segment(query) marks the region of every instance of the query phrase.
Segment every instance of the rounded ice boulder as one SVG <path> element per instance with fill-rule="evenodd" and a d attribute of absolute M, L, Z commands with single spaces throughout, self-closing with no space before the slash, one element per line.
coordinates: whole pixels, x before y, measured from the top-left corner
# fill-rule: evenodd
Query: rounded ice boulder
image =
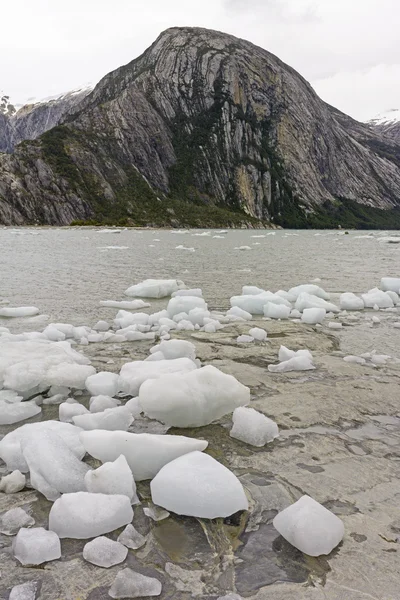
<path fill-rule="evenodd" d="M 250 390 L 231 375 L 227 375 L 211 365 L 189 372 L 166 375 L 156 380 L 149 380 L 142 384 L 139 394 L 139 401 L 146 415 L 171 426 L 182 427 L 197 427 L 206 425 L 219 418 L 234 411 L 236 407 L 248 405 L 250 401 Z"/>
<path fill-rule="evenodd" d="M 257 447 L 261 447 L 279 437 L 279 430 L 276 423 L 261 413 L 251 408 L 239 407 L 233 412 L 233 426 L 230 432 L 230 436 L 234 438 Z"/>
<path fill-rule="evenodd" d="M 211 519 L 221 517 L 227 517 L 239 511 L 248 509 L 248 502 L 242 485 L 235 475 L 225 467 L 210 456 L 197 451 L 182 456 L 167 464 L 152 481 L 150 485 L 153 503 L 179 515 Z"/>
<path fill-rule="evenodd" d="M 282 511 L 274 518 L 273 523 L 275 528 L 289 543 L 302 552 L 311 556 L 328 555 L 341 541 L 344 534 L 344 526 L 342 521 L 335 515 L 309 496 L 303 495 L 298 501 Z"/>
<path fill-rule="evenodd" d="M 31 529 L 21 528 L 13 542 L 13 552 L 16 559 L 23 565 L 38 565 L 53 560 L 61 558 L 61 547 L 59 537 L 52 531 L 48 531 L 41 527 Z"/>

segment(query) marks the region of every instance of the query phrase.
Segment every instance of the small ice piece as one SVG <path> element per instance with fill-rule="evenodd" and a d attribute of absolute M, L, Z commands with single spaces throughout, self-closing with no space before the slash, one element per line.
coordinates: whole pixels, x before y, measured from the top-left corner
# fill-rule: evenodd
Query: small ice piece
<path fill-rule="evenodd" d="M 30 482 L 33 488 L 39 490 L 48 500 L 55 501 L 61 493 L 74 492 L 85 490 L 84 478 L 90 467 L 79 460 L 68 446 L 55 431 L 47 430 L 42 432 L 36 432 L 28 438 L 24 438 L 21 443 L 22 452 L 30 472 Z"/>
<path fill-rule="evenodd" d="M 253 295 L 248 295 L 234 296 L 229 299 L 232 307 L 236 306 L 252 314 L 264 314 L 264 308 L 267 303 L 271 303 L 279 305 L 283 305 L 291 308 L 290 302 L 281 296 L 272 293 L 267 291 Z"/>
<path fill-rule="evenodd" d="M 374 308 L 376 305 L 379 309 L 384 308 L 393 308 L 394 304 L 392 298 L 385 292 L 376 288 L 374 288 L 367 293 L 362 295 L 363 302 L 366 308 Z"/>
<path fill-rule="evenodd" d="M 267 302 L 264 307 L 264 316 L 274 319 L 287 319 L 291 312 L 291 308 L 284 305 L 279 305 L 271 302 Z"/>
<path fill-rule="evenodd" d="M 310 284 L 303 284 L 290 289 L 288 293 L 293 296 L 297 299 L 302 293 L 306 293 L 311 295 L 316 296 L 325 300 L 329 300 L 331 296 L 320 287 L 316 285 Z"/>
<path fill-rule="evenodd" d="M 13 308 L 9 307 L 0 308 L 0 317 L 14 318 L 21 317 L 30 317 L 39 314 L 39 309 L 35 307 L 17 307 Z"/>
<path fill-rule="evenodd" d="M 111 598 L 119 599 L 126 598 L 142 598 L 146 597 L 159 596 L 162 590 L 162 585 L 160 581 L 154 578 L 143 575 L 128 568 L 126 568 L 118 572 L 118 573 L 108 593 Z"/>
<path fill-rule="evenodd" d="M 248 509 L 248 502 L 242 485 L 235 475 L 225 467 L 210 456 L 199 452 L 193 452 L 180 457 L 169 463 L 157 474 L 150 484 L 152 499 L 155 504 L 179 515 L 191 516 L 210 519 L 221 517 L 227 517 L 239 511 Z"/>
<path fill-rule="evenodd" d="M 133 396 L 137 396 L 141 386 L 146 380 L 155 379 L 170 373 L 181 372 L 189 372 L 197 369 L 197 366 L 190 358 L 184 357 L 176 359 L 152 361 L 136 361 L 125 363 L 122 367 L 120 373 L 120 386 L 122 391 Z"/>
<path fill-rule="evenodd" d="M 30 418 L 40 413 L 41 409 L 34 401 L 30 402 L 20 402 L 11 404 L 11 403 L 0 400 L 0 425 L 10 425 Z"/>
<path fill-rule="evenodd" d="M 301 293 L 298 297 L 296 301 L 295 308 L 301 312 L 305 309 L 316 308 L 322 308 L 329 312 L 338 313 L 339 309 L 336 305 L 316 296 L 306 293 Z"/>
<path fill-rule="evenodd" d="M 233 426 L 230 432 L 230 436 L 243 442 L 250 444 L 254 446 L 261 447 L 272 441 L 279 436 L 279 430 L 276 423 L 261 413 L 251 408 L 239 407 L 233 413 Z"/>
<path fill-rule="evenodd" d="M 170 296 L 174 292 L 185 287 L 184 283 L 179 280 L 162 280 L 148 279 L 140 283 L 132 286 L 125 291 L 125 295 L 133 297 L 156 298 L 162 298 Z"/>
<path fill-rule="evenodd" d="M 117 308 L 121 310 L 138 310 L 143 308 L 150 307 L 150 304 L 143 301 L 143 300 L 138 299 L 131 301 L 100 301 L 100 305 L 106 307 L 113 308 Z"/>
<path fill-rule="evenodd" d="M 124 561 L 128 553 L 128 548 L 123 545 L 104 536 L 100 536 L 89 542 L 83 547 L 83 559 L 99 567 L 108 568 Z"/>
<path fill-rule="evenodd" d="M 235 317 L 246 321 L 247 320 L 252 320 L 252 316 L 251 313 L 244 310 L 237 306 L 233 306 L 232 308 L 227 311 L 226 315 L 229 317 Z"/>
<path fill-rule="evenodd" d="M 371 356 L 371 362 L 376 365 L 379 365 L 386 364 L 386 363 L 391 357 L 388 355 L 376 355 L 376 354 Z"/>
<path fill-rule="evenodd" d="M 89 539 L 113 531 L 131 522 L 133 517 L 133 512 L 129 498 L 124 495 L 109 495 L 98 493 L 79 492 L 64 494 L 55 501 L 50 511 L 49 518 L 49 529 L 56 532 L 60 538 Z"/>
<path fill-rule="evenodd" d="M 344 532 L 344 526 L 342 521 L 335 515 L 313 499 L 304 494 L 298 501 L 282 511 L 274 518 L 273 523 L 275 528 L 289 543 L 302 552 L 311 556 L 327 555 L 340 543 L 343 538 Z"/>
<path fill-rule="evenodd" d="M 103 412 L 105 410 L 109 408 L 114 408 L 120 404 L 120 400 L 111 397 L 106 395 L 97 395 L 99 396 L 94 396 L 90 398 L 89 405 L 90 412 L 93 413 Z"/>
<path fill-rule="evenodd" d="M 203 310 L 203 311 L 207 311 L 207 305 L 203 298 L 196 296 L 176 296 L 169 301 L 167 308 L 169 318 L 173 319 L 173 317 L 182 313 L 188 314 L 192 309 L 199 308 Z"/>
<path fill-rule="evenodd" d="M 43 335 L 44 335 L 51 341 L 58 342 L 56 341 L 61 341 L 65 340 L 66 337 L 64 333 L 60 331 L 52 325 L 50 323 L 43 331 Z"/>
<path fill-rule="evenodd" d="M 169 517 L 170 513 L 162 508 L 152 503 L 147 507 L 144 507 L 143 510 L 145 515 L 149 518 L 156 522 L 163 520 Z"/>
<path fill-rule="evenodd" d="M 190 251 L 191 252 L 195 252 L 195 248 L 193 247 L 186 247 L 182 245 L 178 245 L 175 249 Z"/>
<path fill-rule="evenodd" d="M 73 423 L 77 426 L 85 430 L 96 430 L 96 429 L 113 431 L 116 430 L 126 431 L 134 420 L 134 419 L 130 411 L 124 406 L 106 409 L 102 412 L 84 414 L 72 417 Z"/>
<path fill-rule="evenodd" d="M 81 433 L 81 440 L 87 452 L 92 456 L 104 462 L 113 461 L 123 454 L 131 468 L 135 481 L 139 481 L 153 478 L 164 465 L 182 455 L 195 450 L 203 450 L 208 446 L 208 441 L 181 436 L 149 434 L 145 433 L 141 434 L 127 433 L 119 431 L 111 431 L 86 431 Z"/>
<path fill-rule="evenodd" d="M 389 291 L 391 290 L 385 292 L 391 297 L 391 298 L 395 306 L 397 306 L 398 305 L 400 301 L 399 294 L 393 291 Z M 399 292 L 400 294 L 400 289 Z"/>
<path fill-rule="evenodd" d="M 27 513 L 26 511 L 19 507 L 8 510 L 0 518 L 0 532 L 8 536 L 13 536 L 23 527 L 25 528 L 30 527 L 36 523 L 32 516 Z"/>
<path fill-rule="evenodd" d="M 2 477 L 0 484 L 0 491 L 1 491 L 7 494 L 15 493 L 22 490 L 26 484 L 26 477 L 19 470 L 15 470 L 7 476 Z"/>
<path fill-rule="evenodd" d="M 234 249 L 237 250 L 243 251 L 247 250 L 251 250 L 251 247 L 249 246 L 244 245 L 244 246 L 235 247 Z"/>
<path fill-rule="evenodd" d="M 304 310 L 301 319 L 302 322 L 308 324 L 313 325 L 321 322 L 325 319 L 326 315 L 326 310 L 322 308 L 309 308 Z"/>
<path fill-rule="evenodd" d="M 267 337 L 267 333 L 264 329 L 258 328 L 257 327 L 249 330 L 249 335 L 255 339 L 256 340 L 261 342 L 266 341 Z"/>
<path fill-rule="evenodd" d="M 177 296 L 196 296 L 202 298 L 203 296 L 202 290 L 200 288 L 196 288 L 194 289 L 183 289 L 172 293 L 172 298 L 176 297 Z"/>
<path fill-rule="evenodd" d="M 381 322 L 379 318 L 380 317 L 374 316 L 372 316 L 372 319 L 371 319 L 374 324 L 377 324 Z"/>
<path fill-rule="evenodd" d="M 240 344 L 245 343 L 249 343 L 254 342 L 254 337 L 253 337 L 249 335 L 241 335 L 237 337 L 236 342 Z"/>
<path fill-rule="evenodd" d="M 277 365 L 268 365 L 268 371 L 277 373 L 284 372 L 299 371 L 314 370 L 315 368 L 311 361 L 308 357 L 304 355 L 300 355 L 283 362 L 282 362 Z"/>
<path fill-rule="evenodd" d="M 63 403 L 66 397 L 62 394 L 56 394 L 54 395 L 53 395 L 43 399 L 43 404 L 48 405 L 55 405 Z M 36 397 L 35 400 L 36 402 Z"/>
<path fill-rule="evenodd" d="M 122 532 L 117 539 L 118 542 L 131 549 L 137 549 L 143 546 L 146 542 L 146 538 L 136 530 L 132 524 L 128 524 Z"/>
<path fill-rule="evenodd" d="M 85 414 L 89 412 L 85 407 L 85 406 L 77 402 L 64 402 L 59 405 L 59 421 L 64 422 L 71 423 L 74 416 Z"/>
<path fill-rule="evenodd" d="M 119 376 L 114 373 L 103 371 L 90 376 L 86 380 L 85 384 L 87 389 L 93 396 L 100 395 L 115 396 L 119 390 Z"/>
<path fill-rule="evenodd" d="M 3 390 L 1 391 L 0 392 L 0 401 L 2 401 L 10 403 L 21 402 L 19 401 L 23 400 L 23 396 L 18 395 L 18 392 L 17 392 L 13 390 Z"/>
<path fill-rule="evenodd" d="M 30 581 L 25 583 L 14 586 L 11 591 L 9 596 L 9 600 L 35 600 L 36 598 L 38 583 L 35 581 Z"/>
<path fill-rule="evenodd" d="M 311 362 L 313 359 L 313 357 L 310 351 L 306 349 L 301 349 L 297 351 L 293 351 L 282 345 L 281 344 L 279 351 L 278 358 L 279 356 L 279 361 L 282 362 L 287 361 L 297 356 L 306 356 Z"/>
<path fill-rule="evenodd" d="M 153 354 L 157 352 L 162 352 L 163 358 L 168 360 L 186 357 L 192 360 L 196 360 L 196 351 L 195 347 L 191 342 L 183 340 L 173 339 L 168 341 L 163 341 L 159 344 L 155 346 L 150 349 L 150 353 Z"/>
<path fill-rule="evenodd" d="M 237 594 L 233 593 L 229 593 L 229 594 L 222 596 L 218 597 L 217 600 L 243 600 L 243 598 Z"/>
<path fill-rule="evenodd" d="M 293 309 L 290 314 L 289 317 L 295 319 L 300 319 L 301 317 L 301 313 L 297 309 Z"/>
<path fill-rule="evenodd" d="M 171 426 L 182 427 L 198 427 L 206 425 L 230 412 L 239 406 L 244 406 L 250 403 L 250 390 L 231 375 L 226 374 L 209 364 L 208 366 L 186 373 L 176 373 L 164 376 L 156 380 L 148 380 L 141 386 L 139 394 L 139 401 L 146 415 Z"/>
<path fill-rule="evenodd" d="M 110 324 L 105 321 L 101 320 L 97 322 L 93 327 L 94 330 L 102 332 L 107 331 L 110 329 Z"/>
<path fill-rule="evenodd" d="M 400 278 L 386 277 L 385 277 L 381 279 L 381 287 L 383 291 L 391 291 L 396 293 L 399 294 L 400 290 Z"/>
<path fill-rule="evenodd" d="M 343 358 L 344 361 L 350 363 L 361 364 L 365 364 L 366 362 L 366 360 L 365 359 L 358 356 L 352 355 L 348 355 Z"/>
<path fill-rule="evenodd" d="M 16 559 L 23 565 L 39 565 L 46 562 L 61 558 L 61 547 L 60 540 L 57 534 L 52 531 L 48 531 L 41 527 L 31 529 L 22 528 L 18 533 L 13 543 L 13 552 Z"/>
<path fill-rule="evenodd" d="M 136 485 L 130 468 L 124 455 L 121 454 L 114 462 L 107 462 L 98 468 L 87 472 L 84 479 L 87 491 L 92 493 L 115 494 L 126 495 L 133 502 L 137 502 L 136 489 Z"/>
<path fill-rule="evenodd" d="M 350 292 L 347 292 L 340 295 L 340 308 L 343 310 L 356 311 L 364 309 L 364 303 L 363 299 Z"/>
<path fill-rule="evenodd" d="M 342 323 L 340 322 L 334 321 L 336 322 L 329 322 L 328 327 L 332 329 L 339 330 L 337 329 L 342 329 Z"/>

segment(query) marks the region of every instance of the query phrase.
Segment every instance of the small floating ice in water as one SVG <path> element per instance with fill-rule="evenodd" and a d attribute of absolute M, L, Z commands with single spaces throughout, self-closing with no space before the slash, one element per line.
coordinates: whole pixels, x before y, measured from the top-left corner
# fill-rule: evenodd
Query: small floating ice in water
<path fill-rule="evenodd" d="M 198 452 L 192 452 L 169 463 L 160 471 L 150 484 L 153 502 L 169 511 L 182 515 L 211 519 L 222 517 L 227 517 L 239 511 L 248 509 L 248 502 L 241 483 L 232 472 L 208 455 Z"/>
<path fill-rule="evenodd" d="M 140 283 L 132 286 L 125 291 L 125 294 L 129 296 L 151 298 L 161 298 L 170 296 L 174 292 L 185 287 L 184 283 L 179 280 L 162 280 L 148 279 Z"/>
<path fill-rule="evenodd" d="M 46 562 L 61 558 L 61 547 L 59 537 L 52 531 L 48 531 L 41 527 L 30 529 L 22 528 L 18 533 L 13 543 L 13 552 L 16 559 L 23 565 L 39 565 Z"/>
<path fill-rule="evenodd" d="M 272 441 L 279 436 L 279 430 L 276 423 L 261 413 L 251 408 L 240 407 L 234 410 L 232 419 L 233 421 L 233 426 L 230 432 L 230 436 L 243 442 L 250 444 L 254 446 L 261 447 Z"/>
<path fill-rule="evenodd" d="M 32 307 L 6 307 L 0 308 L 0 317 L 14 318 L 21 317 L 31 317 L 39 314 L 39 308 L 30 306 Z"/>
<path fill-rule="evenodd" d="M 343 538 L 344 532 L 344 526 L 342 521 L 335 515 L 320 504 L 305 494 L 298 501 L 282 511 L 274 518 L 273 523 L 275 528 L 289 543 L 302 552 L 311 556 L 327 555 L 340 543 Z"/>
<path fill-rule="evenodd" d="M 398 294 L 400 293 L 400 278 L 386 277 L 381 279 L 381 287 L 383 291 L 392 291 Z"/>
<path fill-rule="evenodd" d="M 83 547 L 83 558 L 87 561 L 99 567 L 108 568 L 124 561 L 128 553 L 128 548 L 123 545 L 104 536 L 100 536 L 89 542 Z"/>
<path fill-rule="evenodd" d="M 236 250 L 245 251 L 253 249 L 249 246 L 244 245 L 244 246 L 235 247 L 234 249 Z"/>
<path fill-rule="evenodd" d="M 111 598 L 119 599 L 126 598 L 139 598 L 157 596 L 161 595 L 162 585 L 160 581 L 154 578 L 143 575 L 128 568 L 126 568 L 121 571 L 119 571 L 108 593 Z"/>
<path fill-rule="evenodd" d="M 122 309 L 123 310 L 136 310 L 148 307 L 150 307 L 150 303 L 145 302 L 140 299 L 130 301 L 100 301 L 100 305 L 105 307 Z"/>
<path fill-rule="evenodd" d="M 175 249 L 181 250 L 185 250 L 191 252 L 195 252 L 195 248 L 191 247 L 186 247 L 182 245 L 178 245 Z"/>

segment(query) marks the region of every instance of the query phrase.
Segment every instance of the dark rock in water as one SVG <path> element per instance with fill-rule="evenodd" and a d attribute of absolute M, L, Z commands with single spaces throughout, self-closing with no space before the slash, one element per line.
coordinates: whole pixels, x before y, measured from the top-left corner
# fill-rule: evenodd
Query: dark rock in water
<path fill-rule="evenodd" d="M 58 113 L 51 124 L 59 124 L 34 141 L 26 141 L 15 148 L 14 155 L 0 155 L 0 224 L 66 224 L 73 222 L 118 222 L 129 225 L 255 225 L 264 219 L 285 226 L 396 227 L 400 222 L 400 146 L 367 125 L 359 123 L 323 102 L 300 75 L 269 52 L 230 35 L 198 28 L 173 28 L 165 31 L 141 57 L 105 76 L 91 93 L 65 112 Z M 42 118 L 38 116 L 39 125 L 25 128 L 18 139 L 33 137 L 40 133 Z M 3 147 L 12 148 L 13 142 L 8 141 Z"/>

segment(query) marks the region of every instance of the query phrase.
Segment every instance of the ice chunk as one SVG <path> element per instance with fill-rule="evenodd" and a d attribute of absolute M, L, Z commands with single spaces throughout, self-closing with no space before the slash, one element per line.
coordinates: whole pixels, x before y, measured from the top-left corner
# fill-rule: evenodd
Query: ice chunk
<path fill-rule="evenodd" d="M 60 331 L 52 325 L 50 324 L 43 330 L 43 334 L 51 341 L 58 342 L 56 341 L 61 341 L 65 340 L 66 337 L 64 333 Z"/>
<path fill-rule="evenodd" d="M 94 396 L 90 398 L 89 404 L 90 412 L 93 413 L 103 412 L 106 408 L 113 408 L 117 406 L 121 403 L 120 400 L 111 397 L 106 395 L 97 395 L 99 396 Z"/>
<path fill-rule="evenodd" d="M 96 372 L 94 367 L 88 365 L 72 364 L 62 363 L 50 368 L 45 379 L 46 383 L 49 385 L 58 385 L 78 389 L 84 389 L 86 380 Z"/>
<path fill-rule="evenodd" d="M 19 317 L 30 317 L 39 314 L 39 309 L 35 307 L 17 307 L 13 308 L 9 307 L 0 308 L 0 317 L 14 318 Z"/>
<path fill-rule="evenodd" d="M 18 395 L 18 392 L 17 392 L 13 390 L 4 390 L 0 391 L 0 401 L 2 401 L 10 403 L 19 402 L 23 400 L 23 396 Z"/>
<path fill-rule="evenodd" d="M 315 324 L 320 323 L 325 319 L 326 315 L 326 310 L 323 308 L 305 308 L 303 312 L 301 319 L 302 322 L 311 325 Z"/>
<path fill-rule="evenodd" d="M 238 307 L 252 314 L 264 314 L 264 306 L 269 303 L 291 307 L 290 303 L 284 298 L 268 291 L 252 295 L 248 295 L 234 296 L 230 298 L 231 307 Z"/>
<path fill-rule="evenodd" d="M 121 454 L 114 462 L 107 462 L 98 468 L 87 472 L 85 476 L 85 483 L 88 492 L 97 493 L 126 495 L 132 501 L 137 502 L 136 491 L 136 485 L 130 468 L 124 455 Z"/>
<path fill-rule="evenodd" d="M 200 288 L 196 288 L 194 289 L 183 289 L 172 293 L 172 298 L 173 298 L 177 296 L 190 296 L 194 297 L 196 296 L 202 298 L 203 296 L 202 290 Z"/>
<path fill-rule="evenodd" d="M 64 422 L 71 423 L 74 416 L 85 414 L 89 412 L 85 407 L 85 406 L 79 403 L 75 402 L 71 403 L 72 402 L 64 402 L 59 405 L 59 421 Z"/>
<path fill-rule="evenodd" d="M 347 292 L 340 295 L 340 308 L 343 310 L 355 311 L 364 309 L 364 301 L 360 298 L 351 292 Z"/>
<path fill-rule="evenodd" d="M 371 319 L 374 324 L 377 324 L 381 322 L 379 318 L 380 317 L 374 316 L 373 315 L 372 319 Z"/>
<path fill-rule="evenodd" d="M 161 298 L 170 296 L 174 292 L 185 287 L 184 283 L 179 280 L 162 280 L 148 279 L 140 283 L 132 286 L 125 291 L 126 296 L 150 298 Z"/>
<path fill-rule="evenodd" d="M 103 536 L 96 538 L 85 545 L 83 549 L 83 558 L 87 561 L 99 567 L 108 568 L 124 561 L 129 549 L 120 543 Z"/>
<path fill-rule="evenodd" d="M 232 419 L 233 421 L 233 426 L 230 432 L 230 436 L 234 438 L 254 446 L 260 447 L 272 441 L 279 436 L 279 430 L 276 423 L 261 413 L 251 408 L 240 407 L 234 410 Z"/>
<path fill-rule="evenodd" d="M 0 518 L 0 532 L 6 535 L 10 536 L 14 535 L 18 532 L 20 528 L 25 527 L 30 527 L 36 523 L 32 516 L 27 513 L 26 511 L 19 507 L 8 510 Z"/>
<path fill-rule="evenodd" d="M 252 336 L 248 335 L 241 335 L 237 337 L 236 342 L 240 344 L 243 343 L 250 343 L 254 341 L 254 339 Z"/>
<path fill-rule="evenodd" d="M 264 307 L 264 316 L 274 319 L 287 319 L 291 312 L 291 308 L 284 305 L 279 305 L 268 301 Z"/>
<path fill-rule="evenodd" d="M 263 293 L 265 293 L 265 290 L 257 287 L 258 286 L 243 286 L 242 289 L 242 295 L 257 295 Z"/>
<path fill-rule="evenodd" d="M 118 430 L 126 431 L 132 423 L 134 419 L 129 409 L 124 406 L 106 409 L 102 412 L 84 414 L 72 417 L 73 423 L 77 426 L 85 430 L 94 430 L 98 429 L 111 431 Z"/>
<path fill-rule="evenodd" d="M 222 596 L 218 597 L 218 599 L 216 600 L 243 600 L 243 598 L 237 594 L 233 593 L 229 593 L 229 594 Z"/>
<path fill-rule="evenodd" d="M 109 596 L 112 598 L 116 598 L 120 599 L 125 598 L 141 598 L 155 596 L 160 596 L 162 589 L 162 585 L 160 581 L 154 578 L 143 575 L 128 568 L 126 568 L 121 571 L 119 571 L 109 591 Z"/>
<path fill-rule="evenodd" d="M 153 354 L 160 351 L 163 355 L 164 359 L 170 360 L 185 357 L 195 360 L 196 356 L 196 351 L 195 347 L 191 342 L 183 340 L 174 339 L 167 341 L 163 341 L 159 344 L 155 346 L 150 349 L 150 353 Z"/>
<path fill-rule="evenodd" d="M 93 329 L 100 332 L 104 332 L 109 330 L 110 328 L 110 327 L 109 323 L 103 320 L 99 320 L 93 327 Z"/>
<path fill-rule="evenodd" d="M 273 525 L 277 530 L 289 543 L 302 552 L 311 556 L 327 555 L 339 544 L 343 537 L 344 533 L 344 526 L 342 521 L 335 515 L 313 499 L 304 494 L 298 501 L 282 511 L 273 519 Z"/>
<path fill-rule="evenodd" d="M 50 511 L 49 518 L 49 529 L 56 532 L 62 538 L 88 539 L 113 531 L 131 522 L 133 517 L 133 511 L 128 497 L 124 495 L 109 495 L 98 493 L 79 492 L 65 494 L 55 501 Z"/>
<path fill-rule="evenodd" d="M 103 371 L 90 376 L 86 380 L 85 384 L 87 389 L 93 396 L 100 395 L 115 396 L 119 390 L 119 376 L 114 373 Z"/>
<path fill-rule="evenodd" d="M 63 493 L 82 491 L 86 489 L 84 481 L 85 476 L 90 467 L 78 459 L 68 446 L 56 432 L 49 430 L 36 432 L 29 437 L 24 437 L 21 443 L 23 456 L 29 468 L 31 485 L 40 492 L 49 500 L 55 501 Z"/>
<path fill-rule="evenodd" d="M 119 328 L 123 330 L 124 334 L 126 328 L 135 325 L 148 325 L 149 315 L 145 313 L 132 313 L 124 310 L 120 310 L 117 314 L 114 320 L 115 325 Z"/>
<path fill-rule="evenodd" d="M 335 321 L 337 322 L 330 322 L 328 325 L 329 328 L 337 330 L 340 329 L 342 329 L 342 324 L 343 323 Z"/>
<path fill-rule="evenodd" d="M 112 432 L 106 431 L 86 431 L 81 434 L 82 443 L 89 454 L 103 462 L 114 461 L 123 453 L 131 469 L 136 482 L 147 479 L 152 479 L 165 464 L 184 454 L 197 450 L 203 451 L 208 445 L 207 441 L 182 436 L 149 434 L 145 433 L 141 434 L 127 433 L 119 431 Z"/>
<path fill-rule="evenodd" d="M 301 293 L 298 297 L 294 308 L 302 312 L 306 309 L 315 308 L 322 308 L 329 312 L 335 313 L 339 312 L 339 308 L 335 305 L 327 301 L 316 296 L 311 295 L 307 293 Z"/>
<path fill-rule="evenodd" d="M 194 296 L 176 296 L 169 301 L 167 308 L 168 316 L 172 319 L 176 315 L 183 312 L 188 314 L 192 309 L 197 308 L 207 311 L 207 305 L 202 297 Z"/>
<path fill-rule="evenodd" d="M 343 359 L 345 362 L 357 364 L 365 364 L 366 362 L 367 361 L 363 358 L 358 356 L 353 355 L 349 355 L 343 358 Z"/>
<path fill-rule="evenodd" d="M 20 402 L 11 404 L 11 403 L 0 400 L 0 425 L 10 425 L 30 418 L 40 413 L 41 409 L 34 401 L 30 402 Z"/>
<path fill-rule="evenodd" d="M 37 592 L 38 584 L 36 581 L 30 581 L 13 587 L 10 593 L 9 600 L 35 600 Z"/>
<path fill-rule="evenodd" d="M 0 442 L 0 458 L 6 463 L 9 470 L 19 469 L 23 474 L 29 471 L 27 463 L 22 454 L 21 443 L 26 439 L 28 440 L 36 434 L 43 435 L 45 431 L 50 430 L 55 432 L 66 444 L 78 459 L 84 458 L 85 450 L 80 440 L 79 435 L 83 430 L 68 423 L 61 423 L 57 421 L 48 420 L 48 421 L 24 425 L 7 434 Z"/>
<path fill-rule="evenodd" d="M 39 565 L 46 562 L 61 558 L 61 547 L 59 537 L 52 531 L 48 531 L 41 527 L 30 529 L 22 528 L 18 533 L 13 543 L 13 552 L 16 559 L 23 565 Z"/>
<path fill-rule="evenodd" d="M 138 310 L 144 308 L 150 307 L 150 304 L 139 299 L 131 301 L 100 301 L 100 305 L 105 307 L 116 308 L 123 310 Z"/>
<path fill-rule="evenodd" d="M 362 295 L 363 302 L 366 308 L 373 308 L 376 304 L 378 308 L 392 308 L 394 305 L 392 298 L 386 292 L 382 291 L 377 288 L 374 288 L 367 293 Z"/>
<path fill-rule="evenodd" d="M 233 248 L 236 250 L 244 251 L 251 250 L 251 247 L 246 245 L 241 246 Z"/>
<path fill-rule="evenodd" d="M 0 484 L 0 491 L 1 491 L 7 494 L 15 493 L 22 490 L 25 486 L 26 482 L 26 477 L 18 469 L 7 475 L 2 478 Z"/>
<path fill-rule="evenodd" d="M 211 519 L 222 517 L 227 517 L 239 511 L 248 509 L 248 502 L 241 483 L 233 473 L 210 456 L 199 452 L 193 452 L 180 457 L 169 463 L 157 474 L 150 484 L 153 502 L 169 511 L 182 515 Z"/>
<path fill-rule="evenodd" d="M 142 407 L 140 406 L 139 399 L 138 397 L 135 397 L 126 402 L 124 406 L 129 410 L 134 417 L 138 417 L 141 413 L 142 411 Z"/>
<path fill-rule="evenodd" d="M 157 380 L 149 380 L 141 386 L 139 394 L 139 401 L 146 415 L 171 426 L 184 427 L 197 427 L 206 425 L 232 411 L 239 406 L 247 405 L 250 401 L 250 390 L 232 376 L 228 375 L 210 365 L 188 373 L 178 373 L 164 376 Z"/>
<path fill-rule="evenodd" d="M 246 311 L 242 309 L 237 306 L 233 306 L 232 308 L 227 311 L 226 315 L 229 317 L 235 317 L 244 320 L 252 320 L 252 316 L 251 313 Z"/>
<path fill-rule="evenodd" d="M 162 508 L 152 503 L 149 503 L 149 506 L 143 508 L 143 511 L 146 516 L 156 522 L 163 520 L 169 517 L 170 513 Z"/>
<path fill-rule="evenodd" d="M 297 356 L 306 356 L 311 362 L 313 359 L 313 357 L 310 351 L 306 349 L 303 349 L 296 351 L 291 350 L 286 347 L 282 345 L 281 344 L 279 351 L 279 361 L 282 362 L 287 361 Z"/>
<path fill-rule="evenodd" d="M 316 285 L 312 284 L 303 284 L 290 289 L 288 293 L 293 296 L 297 299 L 301 295 L 299 294 L 305 293 L 313 295 L 325 300 L 329 300 L 331 296 L 320 287 Z"/>
<path fill-rule="evenodd" d="M 396 292 L 392 291 L 388 290 L 390 291 L 386 291 L 386 294 L 390 296 L 395 306 L 396 306 L 399 304 L 400 300 L 399 296 Z"/>
<path fill-rule="evenodd" d="M 400 278 L 386 277 L 385 277 L 381 279 L 381 287 L 383 291 L 390 291 L 394 292 L 398 294 L 400 293 Z"/>
<path fill-rule="evenodd" d="M 132 524 L 128 524 L 116 540 L 128 548 L 137 549 L 143 546 L 146 542 L 146 538 L 135 529 Z"/>
<path fill-rule="evenodd" d="M 264 329 L 258 328 L 257 327 L 249 330 L 249 335 L 253 337 L 256 340 L 261 342 L 266 341 L 267 337 L 267 333 Z"/>
<path fill-rule="evenodd" d="M 130 395 L 137 396 L 141 386 L 147 379 L 156 379 L 169 373 L 182 372 L 188 372 L 197 369 L 197 365 L 190 359 L 185 357 L 176 359 L 153 361 L 137 361 L 126 363 L 122 366 L 120 373 L 120 386 L 121 390 Z"/>
<path fill-rule="evenodd" d="M 299 371 L 314 370 L 315 368 L 311 361 L 309 357 L 305 355 L 300 355 L 292 358 L 288 360 L 282 362 L 277 365 L 268 365 L 268 370 L 271 372 L 277 372 L 275 373 L 284 372 Z"/>

